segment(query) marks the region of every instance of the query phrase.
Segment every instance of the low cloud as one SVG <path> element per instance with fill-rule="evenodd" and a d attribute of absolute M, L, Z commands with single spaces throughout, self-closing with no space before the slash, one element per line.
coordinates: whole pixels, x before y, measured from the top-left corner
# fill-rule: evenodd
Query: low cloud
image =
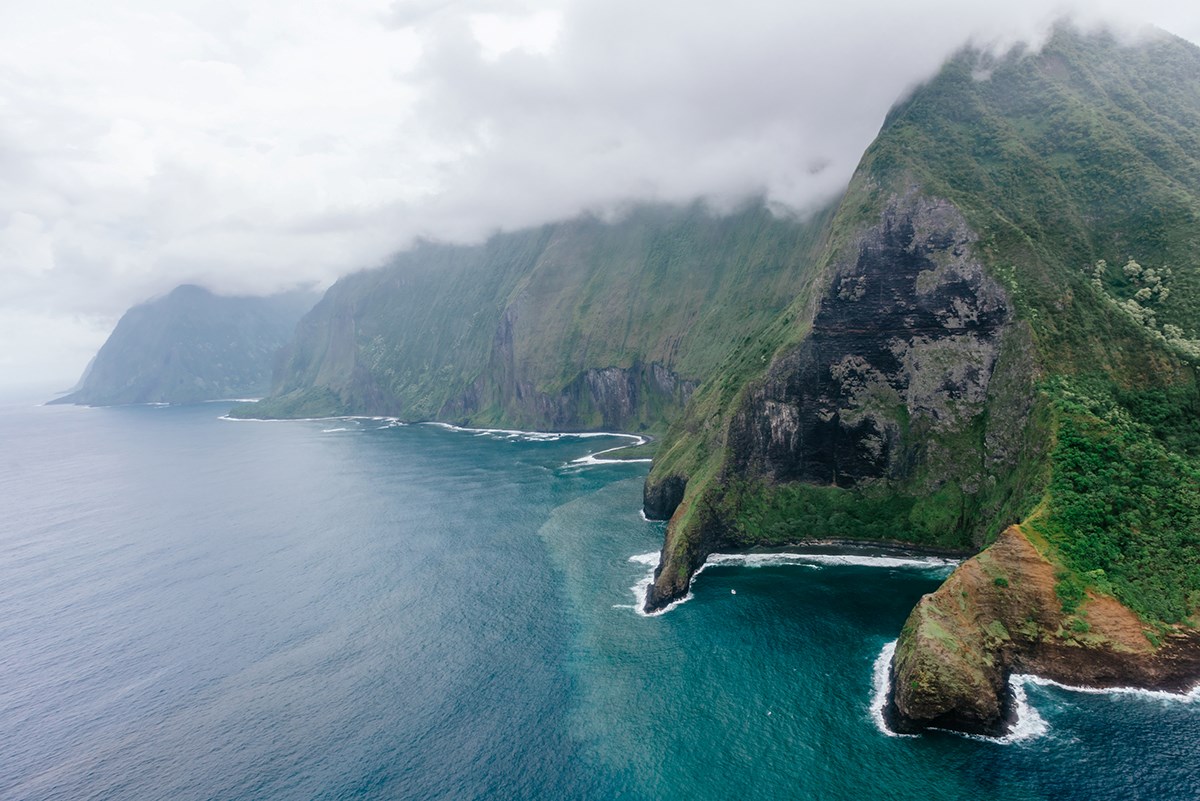
<path fill-rule="evenodd" d="M 851 0 L 831 5 L 743 0 L 737 3 L 478 0 L 251 2 L 136 0 L 103 4 L 50 0 L 0 12 L 0 316 L 0 379 L 34 369 L 70 377 L 84 367 L 80 343 L 108 329 L 125 308 L 188 280 L 226 293 L 263 293 L 372 266 L 418 237 L 473 242 L 493 232 L 647 200 L 684 201 L 703 196 L 719 207 L 754 193 L 801 212 L 841 189 L 893 101 L 935 71 L 947 55 L 968 41 L 998 45 L 1039 38 L 1068 8 L 1025 0 L 972 8 L 947 0 L 917 0 L 901 5 Z M 1197 42 L 1200 28 L 1190 4 L 1148 1 L 1137 8 L 1141 17 Z M 1139 23 L 1113 3 L 1089 3 L 1086 22 Z M 18 320 L 38 320 L 39 345 L 22 337 Z"/>

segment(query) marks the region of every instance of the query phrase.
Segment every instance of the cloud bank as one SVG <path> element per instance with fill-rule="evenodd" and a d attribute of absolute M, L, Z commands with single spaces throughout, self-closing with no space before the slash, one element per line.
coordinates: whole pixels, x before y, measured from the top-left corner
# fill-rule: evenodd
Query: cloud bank
<path fill-rule="evenodd" d="M 72 381 L 126 307 L 188 280 L 224 293 L 263 293 L 375 265 L 419 236 L 454 241 L 643 200 L 684 201 L 703 196 L 719 207 L 754 193 L 801 211 L 841 189 L 893 103 L 968 41 L 997 45 L 1038 38 L 1071 7 L 1024 0 L 970 7 L 950 0 L 808 2 L 640 0 L 324 0 L 241 2 L 218 0 L 126 0 L 109 3 L 45 0 L 0 11 L 0 384 L 20 376 Z M 1118 2 L 1088 3 L 1084 22 L 1153 23 L 1200 42 L 1200 23 L 1189 3 L 1147 1 L 1132 15 Z"/>

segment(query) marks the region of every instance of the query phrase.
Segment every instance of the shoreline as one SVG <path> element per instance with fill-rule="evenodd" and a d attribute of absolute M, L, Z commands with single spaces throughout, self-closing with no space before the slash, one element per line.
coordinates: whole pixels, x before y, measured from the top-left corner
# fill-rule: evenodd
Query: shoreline
<path fill-rule="evenodd" d="M 609 438 L 628 439 L 634 441 L 575 458 L 562 467 L 586 467 L 602 465 L 652 463 L 652 458 L 637 457 L 633 458 L 603 457 L 626 449 L 640 447 L 656 441 L 653 435 L 605 431 L 544 431 L 498 428 L 482 428 L 462 426 L 440 421 L 405 421 L 393 416 L 351 415 L 299 418 L 263 418 L 237 417 L 226 414 L 217 419 L 233 422 L 325 422 L 358 421 L 362 420 L 387 423 L 381 428 L 421 425 L 480 436 L 490 436 L 512 440 L 521 439 L 534 442 L 548 442 L 571 438 L 582 439 Z M 351 429 L 328 429 L 325 433 L 347 431 Z"/>
<path fill-rule="evenodd" d="M 846 551 L 878 550 L 884 552 L 885 556 L 938 557 L 960 561 L 970 558 L 977 554 L 979 550 L 953 548 L 909 543 L 901 540 L 887 539 L 861 539 L 832 537 L 834 538 L 806 538 L 790 541 L 781 545 L 763 546 L 752 546 L 747 549 L 729 552 L 715 552 L 711 555 L 745 554 L 781 552 L 782 549 L 803 548 L 819 548 L 842 549 Z"/>
<path fill-rule="evenodd" d="M 892 541 L 825 538 L 804 540 L 785 545 L 709 554 L 692 575 L 685 594 L 651 610 L 646 609 L 646 596 L 653 583 L 661 558 L 661 551 L 633 555 L 627 561 L 647 566 L 649 572 L 630 588 L 635 597 L 634 612 L 641 617 L 659 617 L 694 598 L 692 589 L 697 578 L 709 568 L 722 567 L 766 567 L 789 566 L 819 569 L 830 567 L 859 567 L 877 569 L 952 570 L 971 553 L 941 548 L 922 548 L 898 544 Z"/>
<path fill-rule="evenodd" d="M 954 566 L 976 555 L 980 551 L 910 543 L 898 540 L 838 538 L 807 538 L 770 546 L 755 546 L 730 552 L 715 551 L 705 556 L 703 561 L 690 576 L 685 593 L 681 596 L 673 596 L 651 609 L 647 608 L 648 593 L 653 584 L 653 579 L 647 588 L 647 592 L 639 601 L 641 611 L 647 615 L 655 615 L 675 607 L 691 597 L 691 584 L 710 564 L 710 559 L 715 556 L 729 559 L 739 556 L 743 557 L 759 555 L 786 554 L 793 549 L 816 549 L 825 551 L 827 555 L 852 557 L 858 555 L 864 558 L 921 559 L 935 558 L 945 560 L 948 566 Z"/>

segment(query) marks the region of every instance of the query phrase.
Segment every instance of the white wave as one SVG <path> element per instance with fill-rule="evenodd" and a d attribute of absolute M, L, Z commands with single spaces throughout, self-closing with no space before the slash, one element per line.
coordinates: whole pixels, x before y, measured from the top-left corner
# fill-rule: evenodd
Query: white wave
<path fill-rule="evenodd" d="M 795 565 L 816 568 L 824 566 L 853 566 L 883 568 L 950 569 L 958 565 L 958 560 L 936 557 L 899 557 L 847 554 L 807 553 L 780 552 L 775 553 L 711 554 L 703 567 L 716 566 L 768 567 L 772 566 Z"/>
<path fill-rule="evenodd" d="M 661 609 L 650 612 L 645 611 L 644 606 L 647 593 L 654 580 L 654 573 L 660 558 L 660 552 L 656 551 L 632 556 L 627 561 L 645 566 L 649 569 L 642 578 L 630 588 L 634 598 L 634 604 L 630 607 L 621 604 L 619 608 L 632 608 L 639 617 L 656 617 L 664 614 L 692 599 L 693 595 L 690 591 L 683 597 L 675 600 Z M 613 606 L 618 609 L 618 604 Z"/>
<path fill-rule="evenodd" d="M 286 423 L 309 422 L 328 422 L 349 419 L 342 417 L 321 417 L 299 418 L 250 418 L 232 417 L 227 414 L 219 417 L 218 419 L 228 421 L 239 422 L 262 423 Z"/>
<path fill-rule="evenodd" d="M 1030 685 L 1055 687 L 1067 691 L 1098 695 L 1132 696 L 1152 700 L 1182 703 L 1194 703 L 1200 700 L 1200 684 L 1185 694 L 1131 687 L 1101 688 L 1066 684 L 1031 674 L 1014 674 L 1008 679 L 1016 714 L 1016 721 L 1010 731 L 1001 737 L 989 737 L 981 735 L 965 735 L 973 739 L 1003 744 L 1008 744 L 1034 739 L 1043 735 L 1049 730 L 1049 725 L 1028 701 L 1026 687 Z"/>
<path fill-rule="evenodd" d="M 870 708 L 871 716 L 877 729 L 888 737 L 914 737 L 919 736 L 914 734 L 904 734 L 891 730 L 887 725 L 884 713 L 891 690 L 891 665 L 898 640 L 893 640 L 884 646 L 873 665 L 873 695 Z"/>
<path fill-rule="evenodd" d="M 1031 674 L 1014 674 L 1008 679 L 1015 713 L 1015 722 L 1007 733 L 999 737 L 942 730 L 978 741 L 999 744 L 1011 744 L 1035 739 L 1044 735 L 1049 731 L 1048 723 L 1029 702 L 1026 690 L 1027 685 L 1054 687 L 1066 691 L 1098 695 L 1134 696 L 1150 700 L 1190 704 L 1200 702 L 1200 683 L 1187 693 L 1180 693 L 1131 687 L 1104 688 L 1070 685 Z M 885 645 L 875 662 L 873 671 L 874 691 L 871 708 L 872 716 L 879 730 L 889 736 L 916 736 L 899 734 L 887 728 L 883 715 L 883 710 L 890 692 L 890 668 L 896 645 L 896 640 Z"/>
<path fill-rule="evenodd" d="M 1187 693 L 1175 693 L 1166 691 L 1127 687 L 1102 688 L 1064 684 L 1053 680 L 1029 674 L 1013 675 L 1012 680 L 1022 685 L 1029 684 L 1040 686 L 1048 686 L 1072 692 L 1101 695 L 1127 695 L 1156 700 L 1186 703 L 1193 703 L 1200 702 L 1200 683 Z"/>
<path fill-rule="evenodd" d="M 635 447 L 645 444 L 650 440 L 641 435 L 615 432 L 550 432 L 528 431 L 511 429 L 463 427 L 441 422 L 428 422 L 424 424 L 448 430 L 511 441 L 538 442 L 555 442 L 564 439 L 619 438 L 634 440 L 629 444 L 610 448 L 574 459 L 562 467 L 585 467 L 612 464 L 639 463 L 650 463 L 653 459 L 605 459 L 602 455 L 631 447 Z"/>
<path fill-rule="evenodd" d="M 205 403 L 254 403 L 263 399 L 261 398 L 222 398 L 220 399 L 212 399 L 201 402 Z"/>
<path fill-rule="evenodd" d="M 335 428 L 323 429 L 321 433 L 335 433 L 339 432 L 360 431 L 361 429 L 345 427 L 339 427 Z"/>
<path fill-rule="evenodd" d="M 827 566 L 851 566 L 888 569 L 950 570 L 957 566 L 958 560 L 939 557 L 900 557 L 848 554 L 790 552 L 711 554 L 695 575 L 702 573 L 709 566 L 759 567 L 799 566 L 817 569 Z"/>
<path fill-rule="evenodd" d="M 609 453 L 629 447 L 635 447 L 633 445 L 609 449 L 574 459 L 564 466 L 577 467 L 618 464 L 649 463 L 653 462 L 651 458 L 624 459 L 602 458 L 602 454 Z"/>
<path fill-rule="evenodd" d="M 758 567 L 795 566 L 816 569 L 827 566 L 852 566 L 894 569 L 911 569 L 949 571 L 959 564 L 959 560 L 941 557 L 895 557 L 849 554 L 774 552 L 770 553 L 709 554 L 705 562 L 692 574 L 692 584 L 708 568 L 714 566 Z M 631 556 L 629 561 L 649 566 L 648 574 L 631 588 L 637 603 L 644 604 L 646 591 L 653 582 L 653 573 L 658 564 L 659 552 Z M 687 595 L 652 613 L 644 613 L 640 605 L 636 607 L 641 616 L 658 616 L 675 608 L 693 597 L 690 588 Z"/>
<path fill-rule="evenodd" d="M 1009 732 L 998 738 L 988 738 L 1003 744 L 1014 743 L 1037 738 L 1045 734 L 1050 729 L 1048 725 L 1035 708 L 1029 704 L 1023 683 L 1010 676 L 1009 684 L 1013 697 L 1013 702 L 1015 709 L 1016 720 Z"/>
<path fill-rule="evenodd" d="M 1024 688 L 1024 683 L 1030 676 L 1012 676 L 1008 684 L 1012 693 L 1016 719 L 1010 731 L 999 737 L 977 734 L 970 734 L 944 729 L 936 730 L 983 742 L 998 744 L 1010 744 L 1038 738 L 1048 731 L 1048 724 L 1029 703 Z M 920 735 L 895 732 L 887 726 L 884 711 L 892 691 L 891 678 L 891 667 L 898 640 L 893 640 L 883 646 L 873 665 L 873 694 L 870 709 L 871 716 L 876 727 L 883 734 L 890 737 L 916 737 Z"/>
<path fill-rule="evenodd" d="M 954 730 L 934 728 L 938 731 L 955 735 L 980 742 L 1004 745 L 1031 740 L 1045 735 L 1050 728 L 1035 708 L 1029 704 L 1023 683 L 1010 678 L 1009 687 L 1014 708 L 1015 721 L 1008 732 L 1000 736 L 996 736 L 959 732 Z"/>
<path fill-rule="evenodd" d="M 352 422 L 358 425 L 360 421 L 385 422 L 380 428 L 397 427 L 408 425 L 395 417 L 350 415 L 300 418 L 250 418 L 232 417 L 227 414 L 219 417 L 220 420 L 239 422 L 277 423 L 322 422 L 326 423 L 335 422 Z"/>
<path fill-rule="evenodd" d="M 636 440 L 635 445 L 645 444 L 646 440 L 642 435 L 614 432 L 551 432 L 493 428 L 477 428 L 457 426 L 452 424 L 431 421 L 424 424 L 452 431 L 470 433 L 480 436 L 489 436 L 499 439 L 521 440 L 526 441 L 556 441 L 566 438 L 577 438 L 582 439 L 606 437 L 626 438 Z"/>

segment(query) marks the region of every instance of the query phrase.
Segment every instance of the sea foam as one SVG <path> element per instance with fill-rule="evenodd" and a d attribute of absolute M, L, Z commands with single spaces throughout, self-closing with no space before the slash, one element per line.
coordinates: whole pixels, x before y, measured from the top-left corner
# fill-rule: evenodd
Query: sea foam
<path fill-rule="evenodd" d="M 1049 730 L 1046 722 L 1028 702 L 1024 686 L 1024 676 L 1013 676 L 1010 680 L 1010 689 L 1012 693 L 1016 719 L 1011 729 L 1004 735 L 997 737 L 975 734 L 968 734 L 947 730 L 938 730 L 979 741 L 1000 744 L 1010 744 L 1034 739 L 1043 735 Z M 890 737 L 916 737 L 920 735 L 900 733 L 888 728 L 884 712 L 892 690 L 891 679 L 891 667 L 898 640 L 892 640 L 884 645 L 873 665 L 873 693 L 870 708 L 871 717 L 878 731 Z"/>
<path fill-rule="evenodd" d="M 919 736 L 914 734 L 904 734 L 894 731 L 887 726 L 884 712 L 889 698 L 891 687 L 890 677 L 892 660 L 898 640 L 893 640 L 884 645 L 873 666 L 873 694 L 870 709 L 871 716 L 877 729 L 882 733 L 890 737 L 914 737 Z"/>
<path fill-rule="evenodd" d="M 636 444 L 643 444 L 646 440 L 641 435 L 613 432 L 551 432 L 493 428 L 480 428 L 464 427 L 446 423 L 430 421 L 423 424 L 452 431 L 474 434 L 478 436 L 490 436 L 494 438 L 527 441 L 556 441 L 567 438 L 577 438 L 582 439 L 606 437 L 624 438 L 637 440 Z"/>
<path fill-rule="evenodd" d="M 720 566 L 755 567 L 794 566 L 815 569 L 830 566 L 852 566 L 876 568 L 933 570 L 949 572 L 958 564 L 958 560 L 929 556 L 899 557 L 851 554 L 772 552 L 768 553 L 710 554 L 704 563 L 692 574 L 692 584 L 709 567 Z M 640 616 L 652 617 L 661 615 L 694 598 L 691 591 L 661 609 L 648 613 L 643 610 L 646 592 L 654 580 L 654 571 L 661 555 L 657 551 L 630 557 L 629 562 L 648 566 L 648 572 L 631 589 L 635 597 L 634 609 Z"/>

